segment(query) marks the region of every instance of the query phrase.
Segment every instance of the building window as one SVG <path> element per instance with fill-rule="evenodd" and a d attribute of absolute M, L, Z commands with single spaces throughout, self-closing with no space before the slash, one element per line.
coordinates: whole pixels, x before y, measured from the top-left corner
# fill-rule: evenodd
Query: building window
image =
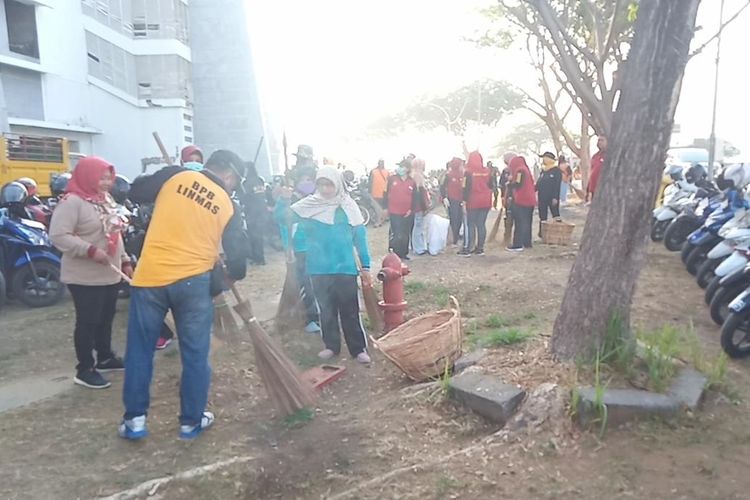
<path fill-rule="evenodd" d="M 136 69 L 135 56 L 99 37 L 89 32 L 86 32 L 87 51 L 89 75 L 105 82 L 133 96 L 137 96 L 136 83 Z"/>
<path fill-rule="evenodd" d="M 81 0 L 83 13 L 114 29 L 136 39 L 176 39 L 186 44 L 188 43 L 188 6 L 181 0 Z"/>
<path fill-rule="evenodd" d="M 35 10 L 35 6 L 24 4 L 14 0 L 5 0 L 5 8 L 9 50 L 14 53 L 26 56 L 35 59 L 39 59 L 39 52 Z"/>
<path fill-rule="evenodd" d="M 0 64 L 0 78 L 2 82 L 8 116 L 18 118 L 44 120 L 44 111 L 41 75 L 39 73 Z"/>
<path fill-rule="evenodd" d="M 170 99 L 174 98 L 191 100 L 190 75 L 190 65 L 188 61 L 176 55 L 153 55 L 151 56 L 137 56 L 136 61 L 138 88 L 138 98 L 143 99 Z"/>

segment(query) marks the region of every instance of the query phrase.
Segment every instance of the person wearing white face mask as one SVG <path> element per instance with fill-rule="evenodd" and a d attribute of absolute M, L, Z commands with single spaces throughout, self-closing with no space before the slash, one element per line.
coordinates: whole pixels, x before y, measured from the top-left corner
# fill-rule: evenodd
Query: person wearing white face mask
<path fill-rule="evenodd" d="M 197 171 L 201 171 L 203 168 L 203 154 L 200 148 L 194 145 L 188 145 L 181 150 L 181 166 L 190 170 Z"/>

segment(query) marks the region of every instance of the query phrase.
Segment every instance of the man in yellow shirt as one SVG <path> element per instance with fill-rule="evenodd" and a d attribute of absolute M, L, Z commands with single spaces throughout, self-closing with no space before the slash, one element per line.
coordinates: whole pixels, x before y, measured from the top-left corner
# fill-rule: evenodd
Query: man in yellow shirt
<path fill-rule="evenodd" d="M 167 310 L 172 310 L 176 324 L 183 368 L 180 389 L 181 404 L 180 423 L 180 438 L 193 439 L 213 423 L 214 415 L 204 410 L 207 402 L 211 371 L 208 360 L 213 312 L 212 296 L 221 292 L 224 279 L 237 280 L 244 278 L 246 270 L 246 243 L 242 225 L 241 212 L 229 196 L 243 179 L 245 164 L 237 155 L 229 151 L 220 150 L 211 155 L 200 172 L 176 166 L 164 168 L 152 175 L 139 177 L 132 185 L 130 195 L 135 203 L 155 202 L 154 211 L 132 283 L 125 362 L 125 377 L 123 389 L 125 412 L 119 431 L 121 437 L 134 440 L 147 436 L 146 420 L 155 347 Z M 228 277 L 216 262 L 223 246 Z"/>

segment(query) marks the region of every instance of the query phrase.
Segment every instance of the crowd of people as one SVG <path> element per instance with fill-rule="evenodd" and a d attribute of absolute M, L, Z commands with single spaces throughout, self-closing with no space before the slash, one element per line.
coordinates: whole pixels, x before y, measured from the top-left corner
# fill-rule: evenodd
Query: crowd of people
<path fill-rule="evenodd" d="M 350 196 L 341 170 L 329 164 L 318 168 L 310 146 L 299 145 L 296 164 L 270 188 L 258 174 L 252 162 L 245 162 L 229 150 L 214 151 L 204 163 L 202 150 L 192 145 L 183 150 L 179 164 L 137 178 L 129 188 L 130 202 L 153 207 L 148 228 L 136 259 L 125 251 L 122 238 L 125 221 L 110 193 L 116 178 L 115 167 L 102 158 L 86 157 L 79 161 L 51 218 L 50 238 L 62 254 L 62 278 L 72 293 L 76 315 L 74 342 L 77 360 L 75 384 L 97 389 L 111 386 L 100 372 L 125 370 L 123 397 L 125 411 L 118 431 L 123 438 L 140 439 L 148 434 L 146 425 L 155 350 L 166 346 L 177 333 L 183 370 L 180 385 L 180 438 L 193 439 L 214 422 L 214 415 L 206 410 L 211 371 L 208 358 L 213 317 L 213 299 L 247 274 L 247 263 L 264 264 L 264 221 L 272 198 L 274 219 L 283 247 L 290 246 L 296 260 L 296 271 L 307 319 L 306 332 L 321 335 L 323 347 L 318 356 L 326 361 L 340 354 L 342 332 L 349 354 L 360 363 L 370 363 L 366 334 L 360 321 L 357 277 L 365 287 L 372 284 L 366 226 L 359 206 Z M 532 247 L 532 218 L 537 206 L 540 222 L 558 217 L 573 175 L 566 158 L 547 151 L 541 155 L 542 169 L 536 181 L 524 157 L 511 152 L 504 154 L 502 172 L 477 151 L 465 153 L 465 159 L 454 157 L 446 165 L 437 195 L 429 186 L 425 160 L 407 154 L 390 173 L 381 159 L 369 175 L 369 195 L 383 210 L 390 222 L 388 248 L 404 260 L 428 253 L 425 237 L 426 217 L 438 196 L 447 209 L 450 228 L 448 238 L 461 256 L 484 255 L 487 217 L 491 208 L 501 206 L 506 212 L 506 227 L 514 229 L 506 250 L 517 253 Z M 131 281 L 125 360 L 112 351 L 111 335 L 121 279 Z M 606 150 L 606 138 L 600 136 L 585 197 L 589 201 L 595 193 Z M 165 316 L 172 311 L 176 332 L 165 326 Z"/>
<path fill-rule="evenodd" d="M 538 237 L 542 237 L 543 223 L 550 219 L 561 220 L 560 208 L 566 204 L 573 180 L 573 171 L 566 157 L 548 151 L 540 155 L 541 167 L 536 179 L 524 157 L 513 152 L 503 154 L 504 169 L 500 170 L 489 161 L 485 162 L 479 151 L 468 152 L 464 146 L 465 158 L 453 157 L 446 165 L 445 171 L 441 173 L 439 196 L 447 211 L 450 227 L 449 240 L 461 256 L 484 255 L 487 234 L 486 227 L 489 211 L 500 203 L 506 214 L 506 230 L 512 237 L 505 250 L 516 253 L 533 247 L 533 212 L 538 209 Z M 423 255 L 427 253 L 425 245 L 425 215 L 433 205 L 430 191 L 425 184 L 425 161 L 410 153 L 396 165 L 395 173 L 389 172 L 382 159 L 369 174 L 370 197 L 386 211 L 390 224 L 388 247 L 403 260 L 410 260 L 410 254 Z M 607 146 L 606 137 L 600 136 L 597 143 L 598 150 L 591 160 L 591 171 L 584 202 L 590 202 L 596 189 Z"/>

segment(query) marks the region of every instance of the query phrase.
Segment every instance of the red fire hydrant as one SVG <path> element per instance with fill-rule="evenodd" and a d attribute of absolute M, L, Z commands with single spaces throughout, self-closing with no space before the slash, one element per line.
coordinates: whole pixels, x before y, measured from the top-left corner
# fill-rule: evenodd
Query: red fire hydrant
<path fill-rule="evenodd" d="M 404 295 L 403 276 L 406 276 L 410 272 L 407 266 L 403 264 L 398 256 L 394 253 L 389 253 L 384 259 L 382 263 L 382 269 L 378 272 L 377 277 L 383 284 L 383 300 L 379 302 L 379 306 L 383 310 L 384 314 L 385 331 L 387 332 L 403 323 L 403 311 L 407 308 L 407 303 L 404 299 Z"/>

